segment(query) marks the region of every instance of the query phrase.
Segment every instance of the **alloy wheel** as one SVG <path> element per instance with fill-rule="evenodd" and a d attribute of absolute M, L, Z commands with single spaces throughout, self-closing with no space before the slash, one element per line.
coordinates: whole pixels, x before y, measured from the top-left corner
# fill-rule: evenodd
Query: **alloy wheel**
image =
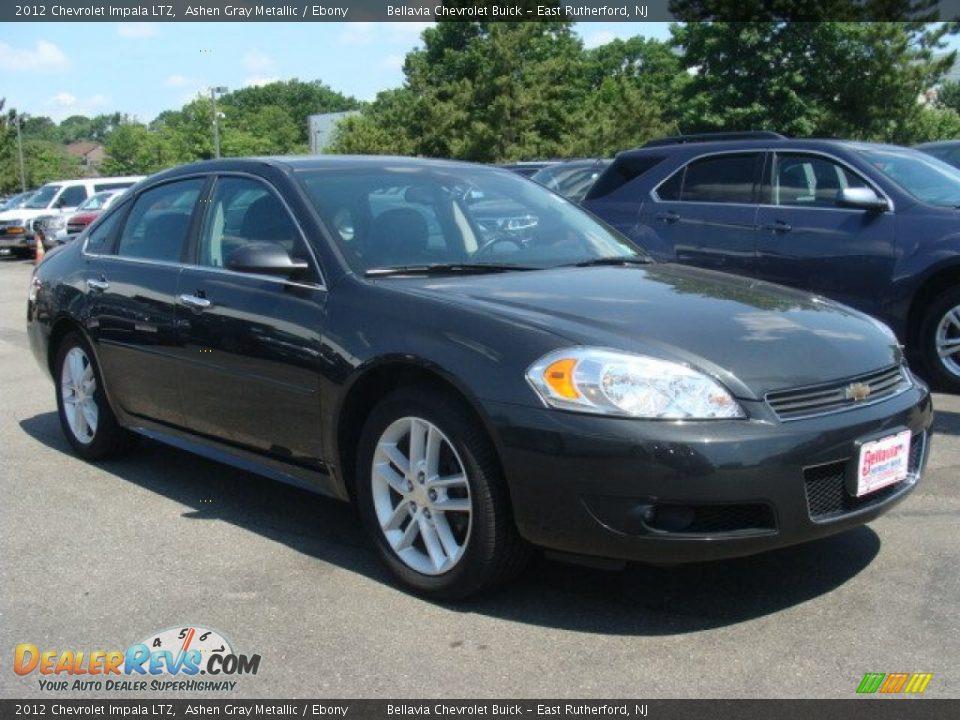
<path fill-rule="evenodd" d="M 956 306 L 949 309 L 938 322 L 935 339 L 936 349 L 941 363 L 946 371 L 955 377 L 960 379 L 960 306 Z"/>
<path fill-rule="evenodd" d="M 469 484 L 464 464 L 447 436 L 435 425 L 424 419 L 416 417 L 402 417 L 390 424 L 382 433 L 376 445 L 372 465 L 371 479 L 374 508 L 383 535 L 397 556 L 410 568 L 425 575 L 438 575 L 448 572 L 463 558 L 470 536 L 473 513 Z"/>
<path fill-rule="evenodd" d="M 99 419 L 99 409 L 95 395 L 97 387 L 94 370 L 89 358 L 81 347 L 72 347 L 66 355 L 62 364 L 60 381 L 62 393 L 64 415 L 68 426 L 75 439 L 79 442 L 85 444 L 91 443 L 96 435 Z"/>

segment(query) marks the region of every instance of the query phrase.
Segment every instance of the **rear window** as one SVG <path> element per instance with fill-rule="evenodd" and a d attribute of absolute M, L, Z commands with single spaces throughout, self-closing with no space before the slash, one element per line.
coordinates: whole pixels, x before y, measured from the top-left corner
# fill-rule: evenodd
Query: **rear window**
<path fill-rule="evenodd" d="M 648 172 L 665 160 L 666 156 L 662 155 L 642 155 L 617 158 L 613 163 L 596 181 L 586 195 L 586 199 L 596 199 L 605 197 L 612 194 Z"/>

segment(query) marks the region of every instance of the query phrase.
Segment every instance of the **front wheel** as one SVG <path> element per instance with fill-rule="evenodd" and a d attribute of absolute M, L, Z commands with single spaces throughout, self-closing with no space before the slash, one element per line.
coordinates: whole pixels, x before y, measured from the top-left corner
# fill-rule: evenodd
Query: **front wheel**
<path fill-rule="evenodd" d="M 83 338 L 78 333 L 70 333 L 63 339 L 58 350 L 55 365 L 56 396 L 61 427 L 67 439 L 77 454 L 88 460 L 99 460 L 119 453 L 129 448 L 134 442 L 133 436 L 120 426 L 106 399 L 101 376 L 92 352 Z"/>
<path fill-rule="evenodd" d="M 492 444 L 483 429 L 454 396 L 428 388 L 395 391 L 374 408 L 360 437 L 357 472 L 357 498 L 363 523 L 377 550 L 398 579 L 416 592 L 436 599 L 455 600 L 475 594 L 515 575 L 524 565 L 530 551 L 514 527 L 507 491 Z"/>

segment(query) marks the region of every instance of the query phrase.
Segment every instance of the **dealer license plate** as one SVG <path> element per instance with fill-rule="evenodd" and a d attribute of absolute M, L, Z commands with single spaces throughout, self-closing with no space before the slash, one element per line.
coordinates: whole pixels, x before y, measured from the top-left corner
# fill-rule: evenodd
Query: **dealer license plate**
<path fill-rule="evenodd" d="M 859 497 L 904 480 L 908 474 L 908 461 L 910 453 L 911 433 L 907 430 L 894 435 L 863 444 L 860 449 L 858 468 L 857 497 Z"/>

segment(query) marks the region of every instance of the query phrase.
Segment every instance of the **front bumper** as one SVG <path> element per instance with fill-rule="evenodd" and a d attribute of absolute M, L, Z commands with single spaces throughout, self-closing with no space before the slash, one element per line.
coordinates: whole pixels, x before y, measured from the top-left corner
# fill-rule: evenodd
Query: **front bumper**
<path fill-rule="evenodd" d="M 0 249 L 8 252 L 33 249 L 35 245 L 33 236 L 25 234 L 12 234 L 0 233 Z"/>
<path fill-rule="evenodd" d="M 613 559 L 674 563 L 748 555 L 825 536 L 869 522 L 904 498 L 917 485 L 929 453 L 932 404 L 928 390 L 920 384 L 879 404 L 810 419 L 787 422 L 764 420 L 718 421 L 650 421 L 591 416 L 503 403 L 483 404 L 495 427 L 518 529 L 532 543 L 554 551 Z M 846 491 L 845 476 L 851 471 L 856 442 L 908 428 L 913 435 L 910 478 L 859 499 Z M 750 417 L 763 416 L 763 410 L 744 404 Z"/>

